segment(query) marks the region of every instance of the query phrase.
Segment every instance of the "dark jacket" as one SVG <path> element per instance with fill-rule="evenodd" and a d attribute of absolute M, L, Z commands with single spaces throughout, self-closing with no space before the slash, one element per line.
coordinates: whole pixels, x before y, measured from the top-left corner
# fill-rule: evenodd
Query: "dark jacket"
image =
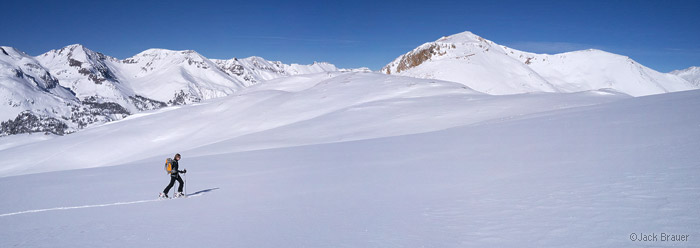
<path fill-rule="evenodd" d="M 172 170 L 171 176 L 175 177 L 180 175 L 179 174 L 179 173 L 183 173 L 183 171 L 180 171 L 179 168 L 179 164 L 177 160 L 173 159 L 172 158 L 171 168 L 171 172 Z"/>

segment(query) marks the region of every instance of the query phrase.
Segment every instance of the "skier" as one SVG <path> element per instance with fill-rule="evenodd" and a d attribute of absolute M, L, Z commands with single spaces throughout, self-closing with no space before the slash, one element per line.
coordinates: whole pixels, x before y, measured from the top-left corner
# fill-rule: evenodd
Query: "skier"
<path fill-rule="evenodd" d="M 185 195 L 182 193 L 183 189 L 183 181 L 179 174 L 180 173 L 186 173 L 187 171 L 186 169 L 182 171 L 178 171 L 178 161 L 180 160 L 181 156 L 179 153 L 174 156 L 174 160 L 172 160 L 172 162 L 170 174 L 171 179 L 170 182 L 164 190 L 164 191 L 160 193 L 159 197 L 164 198 L 168 198 L 168 193 L 176 181 L 178 181 L 179 185 L 177 194 L 176 192 L 174 196 L 175 197 L 181 197 Z"/>

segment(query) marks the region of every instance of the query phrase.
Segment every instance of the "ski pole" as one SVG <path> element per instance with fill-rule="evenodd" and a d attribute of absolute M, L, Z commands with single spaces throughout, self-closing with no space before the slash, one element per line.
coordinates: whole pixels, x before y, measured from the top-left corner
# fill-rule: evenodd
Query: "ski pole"
<path fill-rule="evenodd" d="M 184 182 L 185 186 L 184 184 L 185 193 L 185 197 L 187 197 L 187 186 L 186 173 L 184 173 Z"/>

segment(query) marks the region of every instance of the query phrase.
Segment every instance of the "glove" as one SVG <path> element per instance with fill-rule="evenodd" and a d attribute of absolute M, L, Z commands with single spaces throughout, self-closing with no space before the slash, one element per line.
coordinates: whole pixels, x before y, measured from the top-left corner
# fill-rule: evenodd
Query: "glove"
<path fill-rule="evenodd" d="M 182 171 L 182 173 L 186 173 L 188 171 L 186 169 Z"/>

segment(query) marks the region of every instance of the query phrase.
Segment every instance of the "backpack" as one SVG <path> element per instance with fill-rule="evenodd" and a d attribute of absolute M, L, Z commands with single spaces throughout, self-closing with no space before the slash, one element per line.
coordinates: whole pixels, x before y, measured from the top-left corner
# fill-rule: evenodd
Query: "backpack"
<path fill-rule="evenodd" d="M 164 170 L 169 174 L 172 174 L 172 162 L 173 162 L 171 158 L 167 158 L 166 161 Z"/>

